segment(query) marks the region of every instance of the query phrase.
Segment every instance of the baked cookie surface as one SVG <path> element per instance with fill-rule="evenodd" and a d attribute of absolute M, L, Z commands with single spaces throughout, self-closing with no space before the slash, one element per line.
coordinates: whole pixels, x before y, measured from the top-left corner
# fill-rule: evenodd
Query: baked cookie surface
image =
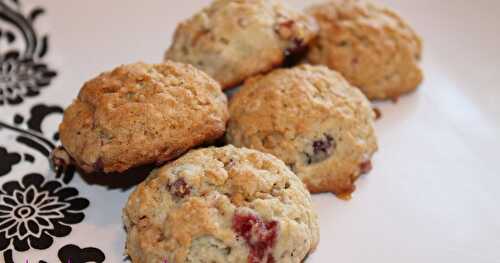
<path fill-rule="evenodd" d="M 369 99 L 395 99 L 401 95 L 415 90 L 422 81 L 423 74 L 418 64 L 422 53 L 422 45 L 421 40 L 405 21 L 393 11 L 384 7 L 362 0 L 329 0 L 328 2 L 311 7 L 307 12 L 315 17 L 320 27 L 319 36 L 310 49 L 308 56 L 309 62 L 315 64 L 323 64 L 339 72 L 353 85 L 361 89 Z"/>
<path fill-rule="evenodd" d="M 128 199 L 123 216 L 127 234 L 127 252 L 133 263 L 180 262 L 247 262 L 251 263 L 280 262 L 300 263 L 316 246 L 319 239 L 319 228 L 316 215 L 313 210 L 310 195 L 300 180 L 284 163 L 271 155 L 248 149 L 226 146 L 221 148 L 209 148 L 193 150 L 176 160 L 155 171 L 142 183 L 138 186 Z"/>
<path fill-rule="evenodd" d="M 75 161 L 77 165 L 87 172 L 102 171 L 107 172 L 121 172 L 133 167 L 153 163 L 161 163 L 175 158 L 192 147 L 215 139 L 223 135 L 228 117 L 227 100 L 218 83 L 207 75 L 191 66 L 172 62 L 165 62 L 164 64 L 152 65 L 139 63 L 121 66 L 109 72 L 104 73 L 84 84 L 76 100 L 66 109 L 63 120 L 59 128 L 61 141 L 65 149 Z"/>
<path fill-rule="evenodd" d="M 272 154 L 284 161 L 302 180 L 311 192 L 332 192 L 342 196 L 354 192 L 354 182 L 358 176 L 368 170 L 373 153 L 377 150 L 377 143 L 373 125 L 374 114 L 366 97 L 357 89 L 351 86 L 341 75 L 323 66 L 302 65 L 291 69 L 278 69 L 265 76 L 259 76 L 247 81 L 238 93 L 230 100 L 229 107 L 231 116 L 226 137 L 229 144 L 255 149 Z"/>
<path fill-rule="evenodd" d="M 283 63 L 286 57 L 304 48 L 316 36 L 318 29 L 317 25 L 312 17 L 287 7 L 282 0 L 253 0 L 249 1 L 215 0 L 212 4 L 189 19 L 179 24 L 176 30 L 171 46 L 166 53 L 165 58 L 176 61 L 192 64 L 210 75 L 220 82 L 223 88 L 228 88 L 238 85 L 250 76 L 269 71 Z"/>

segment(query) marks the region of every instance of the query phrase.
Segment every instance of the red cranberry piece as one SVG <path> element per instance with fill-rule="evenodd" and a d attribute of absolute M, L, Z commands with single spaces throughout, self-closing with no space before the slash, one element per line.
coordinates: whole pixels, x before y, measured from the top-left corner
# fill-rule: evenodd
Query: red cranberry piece
<path fill-rule="evenodd" d="M 308 50 L 307 45 L 305 44 L 303 39 L 297 38 L 293 38 L 290 42 L 289 46 L 284 50 L 284 53 L 285 59 L 283 63 L 283 66 L 288 68 L 293 67 L 293 66 L 298 64 L 305 56 Z"/>
<path fill-rule="evenodd" d="M 372 167 L 372 163 L 371 160 L 367 160 L 369 161 L 366 161 L 360 164 L 360 168 L 361 174 L 365 174 L 371 171 L 373 166 Z"/>
<path fill-rule="evenodd" d="M 289 57 L 296 53 L 300 53 L 299 52 L 304 50 L 305 49 L 304 40 L 302 39 L 295 38 L 293 39 L 292 39 L 288 48 L 286 49 L 285 49 L 284 53 L 286 57 Z"/>
<path fill-rule="evenodd" d="M 332 145 L 336 144 L 335 143 L 334 138 L 327 134 L 326 133 L 324 139 L 315 141 L 313 142 L 313 146 L 314 154 L 327 153 L 331 151 Z"/>
<path fill-rule="evenodd" d="M 104 163 L 101 157 L 99 157 L 93 165 L 94 171 L 98 172 L 102 172 L 104 169 Z"/>
<path fill-rule="evenodd" d="M 187 184 L 183 178 L 179 178 L 173 183 L 168 186 L 170 192 L 174 195 L 180 198 L 182 198 L 190 194 L 190 188 Z"/>
<path fill-rule="evenodd" d="M 307 158 L 307 162 L 308 164 L 317 163 L 322 161 L 326 159 L 332 154 L 336 147 L 336 142 L 334 138 L 330 135 L 328 134 L 324 134 L 324 137 L 318 140 L 313 141 L 312 145 L 313 151 L 312 149 L 312 153 L 306 153 Z"/>
<path fill-rule="evenodd" d="M 253 215 L 244 215 L 236 214 L 233 219 L 233 228 L 238 235 L 244 238 L 247 244 L 250 248 L 250 254 L 248 258 L 248 263 L 260 263 L 267 258 L 267 263 L 274 263 L 275 261 L 272 255 L 272 249 L 275 244 L 277 233 L 278 223 L 275 221 L 263 221 L 260 217 Z"/>

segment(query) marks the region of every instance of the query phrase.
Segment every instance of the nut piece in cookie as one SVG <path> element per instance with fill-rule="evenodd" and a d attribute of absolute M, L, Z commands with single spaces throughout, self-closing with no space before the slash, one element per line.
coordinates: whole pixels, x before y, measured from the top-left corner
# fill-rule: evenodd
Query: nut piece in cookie
<path fill-rule="evenodd" d="M 63 120 L 59 128 L 62 145 L 79 167 L 87 172 L 102 171 L 107 173 L 114 172 L 122 172 L 130 168 L 153 163 L 161 163 L 175 158 L 193 147 L 216 139 L 224 134 L 228 117 L 227 100 L 218 83 L 206 74 L 189 65 L 167 61 L 163 64 L 153 65 L 139 63 L 121 66 L 109 72 L 104 73 L 84 84 L 76 100 L 66 109 Z"/>
<path fill-rule="evenodd" d="M 315 40 L 310 49 L 308 56 L 309 62 L 315 64 L 323 64 L 339 72 L 353 85 L 361 89 L 369 99 L 395 99 L 401 95 L 415 90 L 423 80 L 423 74 L 419 66 L 422 49 L 421 39 L 399 15 L 391 10 L 364 0 L 329 0 L 328 2 L 311 7 L 307 12 L 315 17 L 320 27 L 319 37 Z"/>
<path fill-rule="evenodd" d="M 300 180 L 282 161 L 271 155 L 248 149 L 226 146 L 221 148 L 209 148 L 193 150 L 180 158 L 153 172 L 146 181 L 142 182 L 131 195 L 123 211 L 123 217 L 127 235 L 127 252 L 133 263 L 182 262 L 225 262 L 232 263 L 247 262 L 251 263 L 272 262 L 302 262 L 308 254 L 314 250 L 319 240 L 319 228 L 317 216 L 313 210 L 311 196 Z"/>
<path fill-rule="evenodd" d="M 281 159 L 301 178 L 311 192 L 332 192 L 343 197 L 355 190 L 354 182 L 360 175 L 369 171 L 371 157 L 377 149 L 377 142 L 373 125 L 374 113 L 367 98 L 357 89 L 353 87 L 339 74 L 323 66 L 302 65 L 291 69 L 282 69 L 276 70 L 267 75 L 256 77 L 247 81 L 241 89 L 231 100 L 229 108 L 231 116 L 226 137 L 228 142 L 236 146 L 248 147 L 272 154 Z"/>
<path fill-rule="evenodd" d="M 174 35 L 172 44 L 166 53 L 165 58 L 172 60 L 191 64 L 204 71 L 219 81 L 224 89 L 233 87 L 243 82 L 246 78 L 260 73 L 267 72 L 283 64 L 286 58 L 306 48 L 317 33 L 318 27 L 312 17 L 286 6 L 282 0 L 254 0 L 250 1 L 216 0 L 213 3 L 189 19 L 179 24 Z"/>

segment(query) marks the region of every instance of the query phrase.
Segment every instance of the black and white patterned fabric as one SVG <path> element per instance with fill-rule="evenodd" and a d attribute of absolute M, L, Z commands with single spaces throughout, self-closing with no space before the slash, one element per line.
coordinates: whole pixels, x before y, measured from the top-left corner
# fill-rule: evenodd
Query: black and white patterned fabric
<path fill-rule="evenodd" d="M 51 85 L 58 77 L 58 69 L 47 60 L 51 52 L 50 32 L 40 33 L 37 28 L 37 21 L 51 12 L 43 7 L 26 7 L 22 0 L 0 0 L 0 262 L 12 263 L 16 262 L 57 262 L 55 260 L 66 263 L 107 262 L 105 254 L 100 248 L 93 246 L 91 237 L 82 245 L 77 242 L 81 236 L 91 236 L 85 228 L 80 228 L 89 217 L 88 211 L 92 204 L 87 195 L 81 192 L 74 181 L 76 171 L 72 168 L 56 172 L 50 166 L 50 154 L 58 143 L 57 126 L 63 114 L 63 107 L 52 101 L 35 101 L 36 97 L 51 90 Z M 77 228 L 80 237 L 74 236 Z"/>

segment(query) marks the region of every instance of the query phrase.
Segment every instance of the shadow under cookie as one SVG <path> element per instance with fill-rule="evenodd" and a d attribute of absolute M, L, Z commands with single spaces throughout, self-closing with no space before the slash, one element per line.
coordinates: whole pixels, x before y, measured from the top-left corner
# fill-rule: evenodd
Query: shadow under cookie
<path fill-rule="evenodd" d="M 151 164 L 133 168 L 121 173 L 115 172 L 106 174 L 102 172 L 86 173 L 79 169 L 78 168 L 78 173 L 85 183 L 91 185 L 95 185 L 104 186 L 111 190 L 112 189 L 119 189 L 123 191 L 126 191 L 134 187 L 138 184 L 145 180 L 152 170 L 156 168 L 156 166 Z"/>

